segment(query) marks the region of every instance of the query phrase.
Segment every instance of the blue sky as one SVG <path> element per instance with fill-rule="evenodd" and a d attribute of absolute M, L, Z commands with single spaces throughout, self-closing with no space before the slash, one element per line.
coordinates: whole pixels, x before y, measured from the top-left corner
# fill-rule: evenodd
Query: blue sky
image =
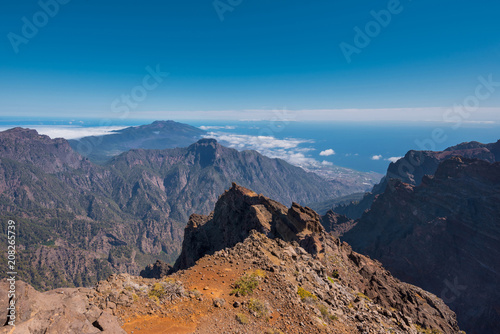
<path fill-rule="evenodd" d="M 270 110 L 285 108 L 298 111 L 298 119 L 421 120 L 439 120 L 447 108 L 460 104 L 475 93 L 480 77 L 500 82 L 500 3 L 496 1 L 455 1 L 401 0 L 389 23 L 374 33 L 368 44 L 352 55 L 350 64 L 338 46 L 343 42 L 355 46 L 355 26 L 363 31 L 374 18 L 371 12 L 390 9 L 390 1 L 306 1 L 222 0 L 217 4 L 231 8 L 220 16 L 211 0 L 155 1 L 117 1 L 73 0 L 59 6 L 57 13 L 45 21 L 39 1 L 3 1 L 0 16 L 0 116 L 113 117 L 180 119 L 264 118 Z M 466 119 L 469 121 L 500 121 L 500 87 L 496 87 L 488 97 L 480 100 L 479 111 Z M 147 95 L 131 102 L 126 112 L 112 112 L 125 105 L 121 96 L 140 91 L 148 72 L 147 67 L 170 73 L 159 82 L 147 81 L 153 88 L 145 90 Z M 14 46 L 23 36 L 24 17 L 31 23 L 38 19 L 38 32 Z"/>

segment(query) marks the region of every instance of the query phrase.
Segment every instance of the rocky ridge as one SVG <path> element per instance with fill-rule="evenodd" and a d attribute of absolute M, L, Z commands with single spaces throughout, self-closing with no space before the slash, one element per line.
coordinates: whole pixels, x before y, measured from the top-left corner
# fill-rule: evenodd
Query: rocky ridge
<path fill-rule="evenodd" d="M 497 283 L 500 279 L 500 162 L 491 163 L 482 160 L 453 157 L 440 163 L 433 176 L 423 176 L 421 184 L 417 186 L 393 179 L 389 181 L 389 187 L 376 198 L 370 210 L 364 213 L 353 228 L 341 237 L 357 251 L 377 259 L 397 277 L 437 294 L 456 312 L 461 326 L 469 333 L 491 333 L 500 332 L 500 296 Z"/>
<path fill-rule="evenodd" d="M 460 156 L 471 159 L 480 159 L 492 163 L 500 161 L 500 139 L 495 143 L 485 144 L 477 142 L 467 142 L 454 146 L 448 148 L 443 151 L 418 151 L 414 150 L 408 151 L 404 157 L 389 165 L 386 175 L 381 182 L 373 187 L 372 191 L 366 194 L 362 200 L 349 204 L 341 204 L 331 210 L 337 213 L 344 215 L 352 219 L 357 219 L 361 217 L 364 212 L 370 208 L 377 195 L 383 193 L 389 184 L 390 179 L 396 179 L 411 185 L 419 185 L 422 181 L 425 175 L 434 175 L 440 163 L 454 156 Z"/>
<path fill-rule="evenodd" d="M 85 315 L 94 310 L 88 322 L 110 314 L 109 323 L 119 321 L 126 333 L 211 333 L 218 332 L 241 333 L 398 333 L 459 333 L 454 313 L 437 297 L 421 289 L 397 280 L 376 261 L 352 251 L 351 247 L 323 231 L 317 214 L 296 204 L 289 208 L 235 184 L 218 201 L 214 213 L 207 217 L 191 218 L 191 235 L 200 242 L 185 248 L 185 265 L 174 273 L 161 279 L 147 279 L 123 274 L 111 276 L 108 280 L 100 282 L 96 288 L 84 290 L 62 289 L 63 294 L 77 291 L 86 298 L 80 309 Z M 209 245 L 195 234 L 205 234 L 207 224 L 215 231 L 227 230 L 228 234 L 219 238 L 217 247 L 206 250 L 206 254 L 196 259 L 201 253 L 194 250 Z M 54 312 L 34 315 L 20 324 L 31 323 L 45 324 L 54 331 L 58 328 L 43 321 Z M 229 237 L 229 227 L 244 231 L 241 241 Z M 71 319 L 64 328 L 73 327 Z M 85 323 L 85 319 L 79 319 L 78 324 Z"/>
<path fill-rule="evenodd" d="M 34 130 L 15 128 L 0 133 L 0 228 L 5 230 L 8 219 L 16 220 L 22 232 L 19 237 L 19 271 L 22 278 L 41 290 L 57 287 L 90 286 L 112 273 L 125 272 L 136 274 L 147 264 L 160 260 L 173 263 L 180 253 L 185 223 L 192 212 L 209 214 L 220 193 L 230 186 L 232 180 L 286 203 L 296 202 L 305 203 L 319 199 L 330 194 L 345 191 L 337 183 L 325 182 L 322 178 L 278 159 L 270 159 L 254 151 L 241 152 L 224 147 L 212 139 L 202 139 L 186 148 L 155 150 L 138 149 L 125 152 L 105 165 L 97 165 L 73 151 L 67 141 L 40 135 Z M 5 258 L 0 258 L 0 264 L 5 263 Z M 0 250 L 5 249 L 5 244 L 1 244 Z"/>

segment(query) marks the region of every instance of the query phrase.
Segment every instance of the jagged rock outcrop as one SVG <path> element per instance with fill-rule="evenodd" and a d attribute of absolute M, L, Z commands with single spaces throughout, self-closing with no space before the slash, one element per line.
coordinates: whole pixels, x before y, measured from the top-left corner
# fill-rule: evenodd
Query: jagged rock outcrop
<path fill-rule="evenodd" d="M 343 215 L 339 215 L 331 210 L 329 210 L 326 214 L 320 217 L 321 224 L 324 226 L 325 230 L 333 235 L 333 236 L 338 237 L 344 234 L 350 230 L 355 226 L 356 222 Z"/>
<path fill-rule="evenodd" d="M 233 183 L 231 188 L 222 195 L 216 203 L 214 211 L 208 216 L 193 214 L 185 228 L 183 246 L 181 253 L 174 267 L 175 270 L 188 268 L 204 255 L 213 253 L 218 250 L 233 246 L 247 238 L 251 230 L 255 230 L 271 238 L 279 238 L 286 241 L 297 241 L 301 243 L 311 243 L 310 236 L 314 233 L 322 233 L 324 229 L 319 221 L 319 215 L 311 209 L 293 203 L 290 209 L 279 203 Z"/>
<path fill-rule="evenodd" d="M 168 275 L 172 268 L 170 265 L 162 261 L 158 260 L 153 264 L 149 264 L 145 269 L 140 272 L 140 276 L 144 278 L 149 278 L 160 279 Z"/>
<path fill-rule="evenodd" d="M 390 185 L 375 201 L 370 210 L 359 219 L 356 226 L 341 237 L 351 244 L 356 251 L 361 252 L 379 260 L 397 277 L 437 294 L 456 312 L 461 326 L 469 333 L 479 333 L 486 334 L 500 332 L 500 294 L 497 284 L 500 280 L 500 164 L 458 157 L 453 157 L 440 163 L 433 176 L 424 176 L 419 187 L 396 180 L 390 180 Z"/>
<path fill-rule="evenodd" d="M 209 254 L 226 254 L 227 249 L 234 247 L 237 253 L 246 256 L 256 264 L 262 266 L 267 270 L 283 272 L 287 272 L 287 265 L 282 261 L 279 267 L 272 265 L 286 259 L 285 252 L 289 256 L 291 261 L 297 261 L 302 255 L 315 260 L 303 265 L 315 271 L 316 278 L 310 280 L 316 294 L 328 304 L 328 288 L 324 287 L 329 275 L 340 279 L 340 284 L 345 288 L 350 288 L 366 296 L 372 302 L 382 307 L 398 309 L 404 316 L 402 329 L 410 333 L 416 325 L 428 328 L 438 329 L 444 333 L 458 333 L 455 316 L 440 299 L 416 287 L 400 282 L 391 276 L 379 263 L 352 251 L 350 247 L 324 231 L 318 215 L 310 209 L 295 204 L 289 208 L 243 187 L 233 184 L 232 188 L 224 193 L 219 199 L 213 212 L 208 216 L 192 215 L 185 232 L 182 253 L 175 266 L 175 270 L 186 269 L 196 265 L 198 260 Z M 262 244 L 269 244 L 268 238 L 276 239 L 283 250 L 280 256 L 275 249 L 262 250 L 263 254 L 273 254 L 277 259 L 273 261 L 269 259 L 255 260 L 255 254 L 260 252 L 252 249 L 248 240 L 248 235 L 254 235 L 252 245 L 257 249 L 265 248 Z M 301 263 L 289 264 L 290 271 L 298 270 L 297 281 L 306 284 L 301 275 Z M 299 251 L 288 246 L 290 242 L 300 247 Z M 244 250 L 241 243 L 248 244 Z M 329 304 L 336 305 L 332 299 Z M 323 284 L 316 283 L 323 280 Z"/>

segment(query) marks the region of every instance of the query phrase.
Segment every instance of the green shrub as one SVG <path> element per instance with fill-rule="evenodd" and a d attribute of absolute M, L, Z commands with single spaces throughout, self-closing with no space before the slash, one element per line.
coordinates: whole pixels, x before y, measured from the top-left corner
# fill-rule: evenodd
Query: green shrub
<path fill-rule="evenodd" d="M 370 302 L 371 302 L 371 299 L 367 296 L 364 294 L 360 292 L 359 293 L 358 291 L 357 296 L 366 300 Z"/>
<path fill-rule="evenodd" d="M 154 300 L 158 299 L 158 301 L 161 299 L 166 299 L 172 301 L 179 298 L 183 297 L 185 293 L 184 288 L 180 282 L 176 282 L 175 280 L 170 279 L 162 282 L 155 283 L 151 289 L 148 294 L 149 297 Z"/>
<path fill-rule="evenodd" d="M 270 312 L 268 305 L 264 302 L 256 299 L 250 299 L 248 306 L 249 311 L 256 317 L 259 318 L 263 318 L 267 319 Z"/>
<path fill-rule="evenodd" d="M 251 273 L 248 273 L 243 276 L 234 283 L 234 287 L 230 294 L 232 295 L 238 293 L 243 296 L 245 296 L 253 292 L 253 291 L 258 285 L 261 278 L 265 277 L 265 273 L 261 270 L 257 270 Z"/>
<path fill-rule="evenodd" d="M 313 301 L 317 300 L 317 296 L 301 287 L 298 287 L 298 291 L 297 292 L 302 301 L 307 301 L 311 300 Z"/>

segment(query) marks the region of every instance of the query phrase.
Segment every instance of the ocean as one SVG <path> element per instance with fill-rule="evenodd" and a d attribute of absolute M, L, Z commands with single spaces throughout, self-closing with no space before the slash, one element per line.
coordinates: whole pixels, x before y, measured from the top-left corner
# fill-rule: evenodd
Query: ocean
<path fill-rule="evenodd" d="M 481 124 L 469 123 L 453 129 L 453 124 L 443 123 L 408 123 L 320 122 L 268 121 L 228 121 L 186 120 L 178 119 L 177 121 L 201 128 L 209 132 L 207 136 L 218 139 L 222 144 L 239 149 L 255 149 L 268 156 L 284 158 L 290 162 L 303 167 L 336 165 L 365 172 L 376 172 L 384 174 L 389 163 L 404 155 L 410 149 L 420 150 L 424 149 L 439 150 L 467 141 L 477 141 L 485 143 L 494 142 L 500 139 L 500 124 L 493 123 Z M 18 126 L 34 128 L 41 133 L 53 136 L 61 136 L 67 139 L 89 134 L 101 134 L 114 129 L 151 123 L 153 120 L 126 119 L 117 121 L 113 120 L 112 126 L 103 129 L 100 119 L 24 119 L 4 117 L 0 122 L 0 130 Z"/>

